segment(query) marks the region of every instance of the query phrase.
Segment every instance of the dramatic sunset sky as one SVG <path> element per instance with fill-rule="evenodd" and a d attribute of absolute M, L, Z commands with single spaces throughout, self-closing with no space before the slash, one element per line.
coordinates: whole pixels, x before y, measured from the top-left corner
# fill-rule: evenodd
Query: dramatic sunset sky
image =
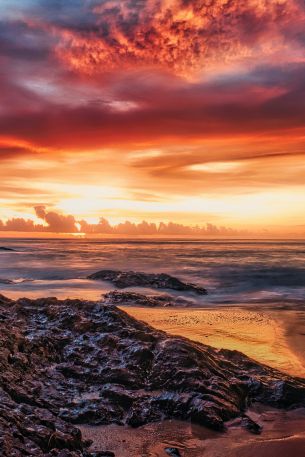
<path fill-rule="evenodd" d="M 114 224 L 124 221 L 174 222 L 187 225 L 203 225 L 207 223 L 260 233 L 265 230 L 283 233 L 305 234 L 305 3 L 301 0 L 0 0 L 0 219 L 4 228 L 9 220 L 11 229 L 23 227 L 20 221 L 30 219 L 36 224 L 50 225 L 46 215 L 67 216 L 93 224 L 103 217 Z"/>

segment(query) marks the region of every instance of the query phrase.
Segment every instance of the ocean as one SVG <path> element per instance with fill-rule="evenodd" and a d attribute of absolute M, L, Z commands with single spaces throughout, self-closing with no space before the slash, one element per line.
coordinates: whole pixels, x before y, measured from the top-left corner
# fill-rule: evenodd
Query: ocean
<path fill-rule="evenodd" d="M 305 300 L 305 241 L 237 240 L 123 240 L 61 239 L 22 239 L 14 238 L 0 240 L 0 246 L 14 249 L 14 251 L 0 251 L 0 293 L 12 298 L 16 298 L 26 296 L 32 298 L 49 296 L 91 299 L 98 300 L 104 292 L 113 289 L 112 284 L 85 279 L 89 274 L 105 268 L 111 269 L 169 273 L 184 280 L 202 285 L 208 290 L 208 295 L 203 297 L 188 295 L 195 305 L 204 306 L 235 303 L 296 302 Z M 142 292 L 153 292 L 148 290 Z"/>

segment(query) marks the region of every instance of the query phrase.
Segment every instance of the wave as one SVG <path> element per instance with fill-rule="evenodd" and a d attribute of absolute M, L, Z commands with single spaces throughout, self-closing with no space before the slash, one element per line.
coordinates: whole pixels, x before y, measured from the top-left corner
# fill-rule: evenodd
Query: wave
<path fill-rule="evenodd" d="M 15 284 L 19 284 L 33 282 L 37 281 L 37 280 L 26 278 L 11 279 L 5 278 L 0 278 L 0 284 L 6 284 L 4 285 Z"/>

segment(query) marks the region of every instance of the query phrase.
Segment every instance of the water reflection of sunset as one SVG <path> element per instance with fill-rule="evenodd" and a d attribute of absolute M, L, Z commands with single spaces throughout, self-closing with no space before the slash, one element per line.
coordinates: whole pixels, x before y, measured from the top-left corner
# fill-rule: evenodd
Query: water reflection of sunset
<path fill-rule="evenodd" d="M 129 308 L 125 309 L 135 317 L 148 323 L 155 327 L 175 335 L 180 335 L 205 344 L 221 349 L 237 350 L 260 362 L 295 376 L 305 376 L 305 366 L 291 349 L 285 335 L 286 331 L 285 327 L 278 317 L 275 312 L 261 311 L 235 308 L 210 309 L 189 309 L 185 310 L 155 309 L 146 310 L 142 308 Z"/>

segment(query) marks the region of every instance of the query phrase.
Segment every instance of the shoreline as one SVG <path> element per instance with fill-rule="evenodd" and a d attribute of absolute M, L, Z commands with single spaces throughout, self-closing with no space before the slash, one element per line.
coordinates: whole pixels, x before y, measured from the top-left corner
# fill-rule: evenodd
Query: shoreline
<path fill-rule="evenodd" d="M 220 349 L 226 349 L 237 350 L 244 353 L 255 360 L 294 376 L 305 377 L 305 309 L 304 302 L 282 302 L 267 301 L 259 303 L 248 302 L 238 303 L 210 303 L 205 306 L 172 306 L 168 307 L 152 306 L 126 305 L 114 304 L 136 318 L 143 321 L 158 329 L 163 330 L 173 335 L 181 336 Z M 20 296 L 16 293 L 8 293 L 3 293 L 14 300 Z M 39 294 L 30 294 L 31 299 L 42 297 L 41 291 Z M 86 299 L 100 301 L 89 295 Z M 59 299 L 66 299 L 60 294 L 56 294 Z M 85 299 L 77 295 L 72 298 Z"/>
<path fill-rule="evenodd" d="M 292 309 L 276 309 L 269 307 L 236 304 L 235 306 L 225 306 L 209 308 L 150 308 L 126 306 L 119 307 L 137 319 L 141 320 L 158 329 L 174 335 L 182 336 L 194 341 L 209 345 L 218 349 L 224 349 L 237 350 L 259 362 L 294 376 L 305 378 L 305 311 Z"/>
<path fill-rule="evenodd" d="M 285 336 L 290 345 L 293 352 L 297 356 L 304 367 L 305 367 L 305 311 L 290 311 L 283 311 L 286 315 L 279 315 L 279 319 L 282 323 L 285 329 Z"/>

